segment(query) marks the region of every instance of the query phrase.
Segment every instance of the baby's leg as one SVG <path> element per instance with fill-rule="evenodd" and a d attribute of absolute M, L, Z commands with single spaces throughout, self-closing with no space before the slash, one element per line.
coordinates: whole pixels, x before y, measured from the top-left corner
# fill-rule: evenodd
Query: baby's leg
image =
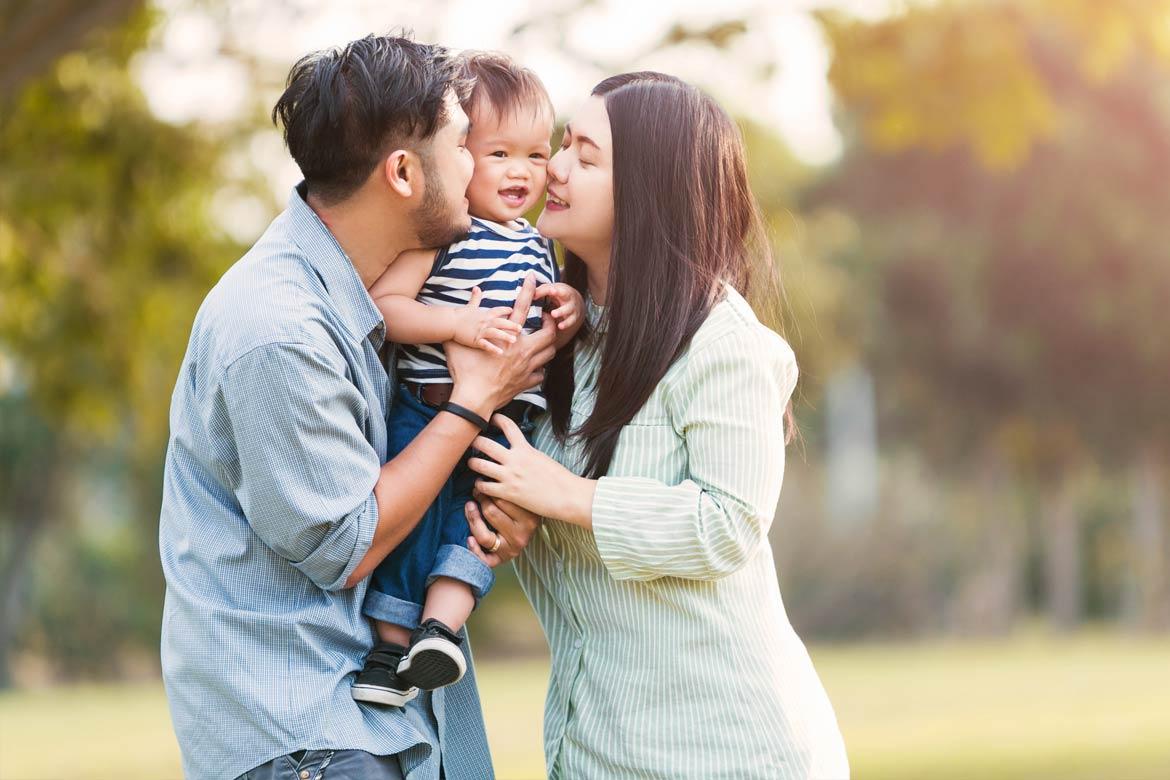
<path fill-rule="evenodd" d="M 411 634 L 410 630 L 401 626 L 391 623 L 379 620 L 373 620 L 377 635 L 381 642 L 394 644 L 405 646 L 409 644 Z"/>
<path fill-rule="evenodd" d="M 475 606 L 475 597 L 469 584 L 450 577 L 438 576 L 428 588 L 423 613 L 423 622 L 432 618 L 440 621 L 454 631 L 458 631 L 465 623 Z"/>

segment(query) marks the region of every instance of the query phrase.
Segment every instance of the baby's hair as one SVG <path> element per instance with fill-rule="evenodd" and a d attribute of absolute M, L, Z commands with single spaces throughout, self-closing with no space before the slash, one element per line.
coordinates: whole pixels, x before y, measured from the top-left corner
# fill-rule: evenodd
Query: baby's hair
<path fill-rule="evenodd" d="M 466 51 L 460 57 L 464 78 L 474 79 L 474 85 L 469 95 L 462 103 L 463 110 L 470 116 L 474 110 L 485 103 L 492 108 L 498 118 L 517 116 L 526 108 L 531 108 L 534 115 L 546 114 L 550 122 L 555 119 L 555 111 L 547 91 L 540 79 L 533 71 L 520 65 L 507 55 L 498 52 Z"/>

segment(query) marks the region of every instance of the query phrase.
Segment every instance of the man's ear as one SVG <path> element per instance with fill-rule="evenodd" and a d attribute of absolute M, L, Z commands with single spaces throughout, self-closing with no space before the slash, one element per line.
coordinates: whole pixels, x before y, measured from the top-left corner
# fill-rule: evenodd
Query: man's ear
<path fill-rule="evenodd" d="M 391 189 L 405 199 L 409 199 L 417 192 L 421 192 L 424 185 L 421 163 L 417 155 L 404 149 L 399 149 L 390 153 L 385 159 L 383 165 L 384 176 Z"/>

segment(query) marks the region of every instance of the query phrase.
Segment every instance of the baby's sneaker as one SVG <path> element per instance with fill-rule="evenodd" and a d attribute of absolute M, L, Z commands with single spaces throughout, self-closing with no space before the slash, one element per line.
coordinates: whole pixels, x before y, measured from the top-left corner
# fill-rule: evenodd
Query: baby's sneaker
<path fill-rule="evenodd" d="M 447 626 L 438 620 L 432 618 L 425 621 L 413 632 L 409 650 L 397 667 L 398 676 L 408 684 L 424 690 L 432 690 L 460 681 L 466 670 L 466 663 L 461 647 L 463 640 Z"/>
<path fill-rule="evenodd" d="M 406 653 L 406 647 L 392 643 L 379 643 L 371 650 L 366 659 L 364 668 L 358 675 L 351 689 L 351 696 L 358 701 L 393 706 L 403 706 L 417 696 L 418 689 L 405 682 L 397 672 L 400 661 Z"/>

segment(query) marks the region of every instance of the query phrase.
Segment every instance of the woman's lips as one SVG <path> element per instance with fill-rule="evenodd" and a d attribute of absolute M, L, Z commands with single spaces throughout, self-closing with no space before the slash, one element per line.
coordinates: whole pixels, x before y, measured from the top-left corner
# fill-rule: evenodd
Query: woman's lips
<path fill-rule="evenodd" d="M 546 199 L 546 208 L 552 211 L 561 211 L 569 208 L 569 204 L 565 201 L 561 199 L 549 192 Z"/>

